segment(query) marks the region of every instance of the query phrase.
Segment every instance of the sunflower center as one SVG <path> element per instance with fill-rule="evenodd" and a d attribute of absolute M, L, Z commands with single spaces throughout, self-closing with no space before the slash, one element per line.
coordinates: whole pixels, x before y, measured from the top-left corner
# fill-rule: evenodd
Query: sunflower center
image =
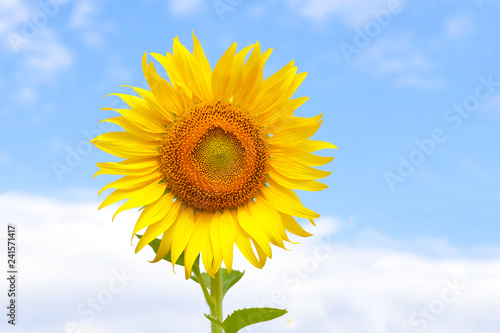
<path fill-rule="evenodd" d="M 192 156 L 201 173 L 205 174 L 211 181 L 231 181 L 234 177 L 238 175 L 238 170 L 242 169 L 245 159 L 245 150 L 242 145 L 234 134 L 225 131 L 219 127 L 213 127 L 206 132 L 198 142 L 192 152 Z"/>
<path fill-rule="evenodd" d="M 175 196 L 185 204 L 199 210 L 208 211 L 217 211 L 238 207 L 251 200 L 264 184 L 267 172 L 269 155 L 266 140 L 266 136 L 254 118 L 236 105 L 217 103 L 201 103 L 193 106 L 168 127 L 159 148 L 159 164 L 167 186 Z"/>

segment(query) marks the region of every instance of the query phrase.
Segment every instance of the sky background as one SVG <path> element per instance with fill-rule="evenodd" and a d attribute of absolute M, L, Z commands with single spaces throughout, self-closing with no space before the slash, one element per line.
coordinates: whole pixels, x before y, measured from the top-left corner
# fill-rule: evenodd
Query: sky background
<path fill-rule="evenodd" d="M 97 170 L 95 163 L 116 159 L 86 143 L 108 129 L 97 123 L 113 114 L 100 108 L 123 106 L 117 97 L 101 98 L 108 93 L 131 93 L 124 85 L 148 88 L 140 67 L 143 53 L 171 53 L 174 36 L 192 50 L 192 30 L 197 35 L 212 66 L 234 41 L 240 49 L 258 40 L 263 49 L 274 48 L 263 72 L 267 77 L 294 59 L 299 71 L 310 73 L 295 95 L 311 97 L 297 112 L 301 117 L 323 113 L 324 123 L 313 139 L 330 141 L 340 148 L 332 152 L 336 159 L 323 169 L 334 171 L 324 182 L 330 187 L 322 192 L 298 192 L 304 204 L 322 215 L 315 229 L 304 224 L 315 236 L 291 247 L 291 253 L 277 250 L 262 272 L 239 260 L 236 266 L 247 270 L 247 277 L 228 295 L 227 310 L 265 304 L 288 309 L 290 314 L 246 332 L 489 332 L 500 333 L 500 223 L 500 36 L 500 1 L 293 0 L 279 1 L 220 0 L 133 1 L 1 0 L 0 11 L 0 243 L 5 244 L 7 224 L 17 223 L 19 250 L 19 319 L 16 329 L 0 321 L 1 332 L 139 332 L 152 329 L 170 332 L 208 332 L 208 321 L 200 314 L 207 310 L 197 286 L 172 273 L 169 265 L 147 263 L 153 258 L 150 248 L 136 255 L 128 241 L 138 212 L 121 213 L 112 225 L 110 217 L 116 206 L 98 212 L 98 190 L 113 178 L 105 176 L 90 179 Z M 119 292 L 110 294 L 109 286 L 124 269 L 130 277 Z M 104 303 L 91 317 L 86 301 L 99 295 Z M 1 294 L 7 285 L 2 277 Z M 3 244 L 0 255 L 7 258 Z"/>

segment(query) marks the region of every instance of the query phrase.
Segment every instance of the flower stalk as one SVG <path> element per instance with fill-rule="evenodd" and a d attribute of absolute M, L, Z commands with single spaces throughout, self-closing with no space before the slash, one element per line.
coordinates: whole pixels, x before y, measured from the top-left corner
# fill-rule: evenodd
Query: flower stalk
<path fill-rule="evenodd" d="M 222 279 L 220 270 L 213 276 L 215 277 L 210 279 L 211 283 L 211 296 L 213 304 L 210 308 L 211 312 L 211 316 L 218 319 L 222 322 L 223 321 L 222 302 L 223 298 L 222 289 Z M 223 333 L 222 327 L 212 322 L 212 333 Z"/>

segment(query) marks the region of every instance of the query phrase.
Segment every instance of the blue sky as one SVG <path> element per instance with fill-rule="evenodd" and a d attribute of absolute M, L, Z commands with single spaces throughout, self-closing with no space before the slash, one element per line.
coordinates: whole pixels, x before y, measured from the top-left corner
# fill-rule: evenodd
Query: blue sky
<path fill-rule="evenodd" d="M 97 122 L 113 114 L 100 108 L 121 105 L 115 97 L 101 98 L 112 92 L 131 92 L 122 84 L 146 87 L 141 68 L 141 56 L 146 52 L 165 53 L 172 50 L 172 39 L 176 36 L 191 50 L 194 30 L 212 66 L 234 41 L 241 48 L 258 40 L 264 49 L 274 48 L 264 70 L 269 75 L 293 59 L 299 70 L 310 73 L 294 96 L 309 96 L 310 100 L 299 109 L 300 116 L 312 116 L 323 112 L 324 124 L 313 138 L 336 143 L 335 160 L 325 168 L 334 172 L 325 181 L 330 188 L 320 193 L 300 193 L 303 203 L 336 224 L 330 230 L 336 242 L 350 246 L 380 246 L 413 253 L 430 259 L 494 260 L 500 252 L 500 173 L 500 73 L 499 0 L 454 1 L 320 0 L 253 1 L 243 0 L 187 0 L 165 1 L 147 0 L 134 2 L 46 0 L 38 1 L 7 0 L 0 3 L 0 134 L 0 200 L 52 200 L 62 205 L 77 205 L 84 202 L 98 202 L 97 191 L 112 178 L 102 176 L 90 180 L 97 170 L 96 163 L 114 159 L 86 143 L 102 129 Z M 66 172 L 54 170 L 62 165 L 66 165 Z"/>
<path fill-rule="evenodd" d="M 265 69 L 267 76 L 293 59 L 301 70 L 310 74 L 295 95 L 311 97 L 298 113 L 304 115 L 324 114 L 324 124 L 315 138 L 334 142 L 339 148 L 330 167 L 334 172 L 326 181 L 331 188 L 322 193 L 303 193 L 304 201 L 320 213 L 354 220 L 348 226 L 354 230 L 368 226 L 402 239 L 428 235 L 446 238 L 463 247 L 485 244 L 498 244 L 498 225 L 500 210 L 494 206 L 500 197 L 498 141 L 500 91 L 499 86 L 455 129 L 443 119 L 446 111 L 472 94 L 481 77 L 500 81 L 497 59 L 500 53 L 497 32 L 498 2 L 401 2 L 394 14 L 389 12 L 389 1 L 330 4 L 326 1 L 255 3 L 242 2 L 233 6 L 216 8 L 212 3 L 192 0 L 167 4 L 157 1 L 144 1 L 135 5 L 120 6 L 112 2 L 68 2 L 59 6 L 45 22 L 37 16 L 44 7 L 36 3 L 6 5 L 4 17 L 21 20 L 3 28 L 2 66 L 0 83 L 2 87 L 1 129 L 5 144 L 0 149 L 1 191 L 17 191 L 78 201 L 83 190 L 90 197 L 110 179 L 102 177 L 90 182 L 96 163 L 111 158 L 93 148 L 83 147 L 70 172 L 60 171 L 60 179 L 54 169 L 54 162 L 65 164 L 68 150 L 78 152 L 79 144 L 100 129 L 97 123 L 111 113 L 99 112 L 100 108 L 120 103 L 115 97 L 101 98 L 109 92 L 129 92 L 122 84 L 145 87 L 140 61 L 144 52 L 166 53 L 171 50 L 173 37 L 177 36 L 190 48 L 192 44 L 191 30 L 197 34 L 213 67 L 228 46 L 235 41 L 242 47 L 258 40 L 264 48 L 275 49 Z M 407 159 L 417 147 L 413 141 L 428 139 L 435 128 L 442 128 L 447 138 L 410 176 L 395 182 L 393 190 L 386 180 L 385 172 L 397 173 L 400 155 Z M 15 44 L 12 35 L 31 37 Z M 343 51 L 342 45 L 348 45 L 358 51 Z"/>

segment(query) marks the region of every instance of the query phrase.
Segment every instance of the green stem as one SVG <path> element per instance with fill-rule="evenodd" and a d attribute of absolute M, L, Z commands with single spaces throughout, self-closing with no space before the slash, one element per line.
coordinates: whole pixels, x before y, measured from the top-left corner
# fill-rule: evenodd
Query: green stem
<path fill-rule="evenodd" d="M 215 278 L 211 278 L 211 288 L 210 286 L 211 293 L 211 297 L 215 305 L 211 307 L 211 315 L 212 317 L 220 319 L 221 323 L 223 321 L 222 316 L 223 316 L 222 309 L 222 279 L 220 270 L 215 274 Z M 212 322 L 212 333 L 223 333 L 223 328 L 218 325 Z"/>
<path fill-rule="evenodd" d="M 193 269 L 193 272 L 199 282 L 199 283 L 201 287 L 206 301 L 210 308 L 211 308 L 214 306 L 214 302 L 210 295 L 204 282 L 199 271 Z"/>

